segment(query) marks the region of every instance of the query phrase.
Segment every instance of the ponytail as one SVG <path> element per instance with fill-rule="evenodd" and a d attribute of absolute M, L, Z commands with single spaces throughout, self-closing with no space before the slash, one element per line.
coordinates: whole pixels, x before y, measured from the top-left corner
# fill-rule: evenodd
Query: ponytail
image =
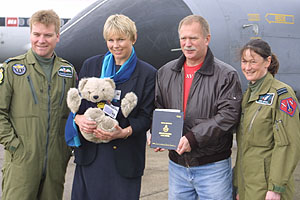
<path fill-rule="evenodd" d="M 279 67 L 279 62 L 276 55 L 272 53 L 271 58 L 271 62 L 269 68 L 268 66 L 268 70 L 273 76 L 273 78 L 278 71 Z"/>

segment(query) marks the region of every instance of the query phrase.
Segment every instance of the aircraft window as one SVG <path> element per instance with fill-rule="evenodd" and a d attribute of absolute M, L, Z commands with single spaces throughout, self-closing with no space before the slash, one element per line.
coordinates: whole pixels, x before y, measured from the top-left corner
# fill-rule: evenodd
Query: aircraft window
<path fill-rule="evenodd" d="M 19 18 L 19 26 L 24 26 L 25 24 L 25 20 L 21 18 Z"/>
<path fill-rule="evenodd" d="M 29 27 L 29 18 L 24 18 L 20 17 L 18 18 L 19 22 L 19 27 Z"/>
<path fill-rule="evenodd" d="M 61 22 L 61 26 L 65 25 L 70 19 L 71 18 L 61 18 L 60 21 Z"/>
<path fill-rule="evenodd" d="M 1 17 L 0 20 L 0 26 L 5 26 L 5 18 Z"/>
<path fill-rule="evenodd" d="M 28 18 L 27 17 L 26 22 L 27 26 L 29 26 L 29 25 L 30 21 L 29 23 L 30 19 Z"/>

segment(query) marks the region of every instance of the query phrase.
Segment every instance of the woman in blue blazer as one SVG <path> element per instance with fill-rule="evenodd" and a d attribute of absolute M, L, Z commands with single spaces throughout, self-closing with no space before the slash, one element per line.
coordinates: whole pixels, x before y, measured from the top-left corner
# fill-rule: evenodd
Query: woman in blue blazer
<path fill-rule="evenodd" d="M 114 132 L 110 133 L 97 129 L 95 123 L 86 119 L 82 114 L 90 107 L 97 107 L 96 104 L 83 100 L 79 110 L 75 118 L 75 121 L 81 131 L 93 134 L 99 138 L 111 142 L 98 144 L 87 141 L 80 135 L 81 146 L 75 149 L 75 159 L 76 167 L 73 184 L 72 195 L 72 200 L 109 200 L 120 199 L 129 200 L 139 199 L 141 184 L 141 179 L 145 166 L 145 155 L 146 133 L 151 124 L 151 118 L 154 107 L 154 93 L 156 69 L 149 64 L 137 58 L 133 45 L 136 41 L 137 35 L 136 27 L 134 22 L 126 16 L 122 15 L 112 15 L 107 20 L 104 26 L 103 35 L 109 50 L 105 55 L 97 55 L 87 59 L 84 63 L 79 75 L 79 79 L 89 77 L 112 78 L 116 84 L 116 90 L 120 92 L 121 96 L 111 102 L 114 106 L 120 107 L 120 100 L 129 92 L 134 92 L 138 98 L 138 104 L 126 119 L 121 112 L 118 112 L 116 119 L 119 123 Z"/>

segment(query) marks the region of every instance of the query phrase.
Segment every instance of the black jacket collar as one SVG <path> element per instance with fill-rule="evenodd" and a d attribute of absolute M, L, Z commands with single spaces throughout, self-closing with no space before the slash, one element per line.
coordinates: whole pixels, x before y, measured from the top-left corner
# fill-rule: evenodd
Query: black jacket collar
<path fill-rule="evenodd" d="M 198 73 L 200 73 L 204 75 L 213 75 L 214 67 L 213 63 L 214 59 L 214 56 L 209 47 L 208 47 L 204 62 L 202 66 L 197 72 Z M 181 72 L 182 69 L 185 61 L 186 59 L 186 58 L 183 53 L 178 59 L 176 64 L 172 67 L 172 70 L 176 71 Z"/>

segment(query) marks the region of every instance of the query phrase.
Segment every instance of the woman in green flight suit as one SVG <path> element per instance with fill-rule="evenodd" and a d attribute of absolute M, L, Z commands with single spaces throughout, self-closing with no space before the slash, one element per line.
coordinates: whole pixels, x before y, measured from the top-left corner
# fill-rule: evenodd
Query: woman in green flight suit
<path fill-rule="evenodd" d="M 249 86 L 243 96 L 241 120 L 237 132 L 237 140 L 238 148 L 237 159 L 234 172 L 234 185 L 238 188 L 237 200 L 292 200 L 294 191 L 293 176 L 293 172 L 299 159 L 300 149 L 300 134 L 299 105 L 295 94 L 292 88 L 288 85 L 275 79 L 274 76 L 278 71 L 279 65 L 277 58 L 272 52 L 268 43 L 259 39 L 249 41 L 243 48 L 240 53 L 241 57 L 241 69 L 246 78 L 249 82 Z"/>

